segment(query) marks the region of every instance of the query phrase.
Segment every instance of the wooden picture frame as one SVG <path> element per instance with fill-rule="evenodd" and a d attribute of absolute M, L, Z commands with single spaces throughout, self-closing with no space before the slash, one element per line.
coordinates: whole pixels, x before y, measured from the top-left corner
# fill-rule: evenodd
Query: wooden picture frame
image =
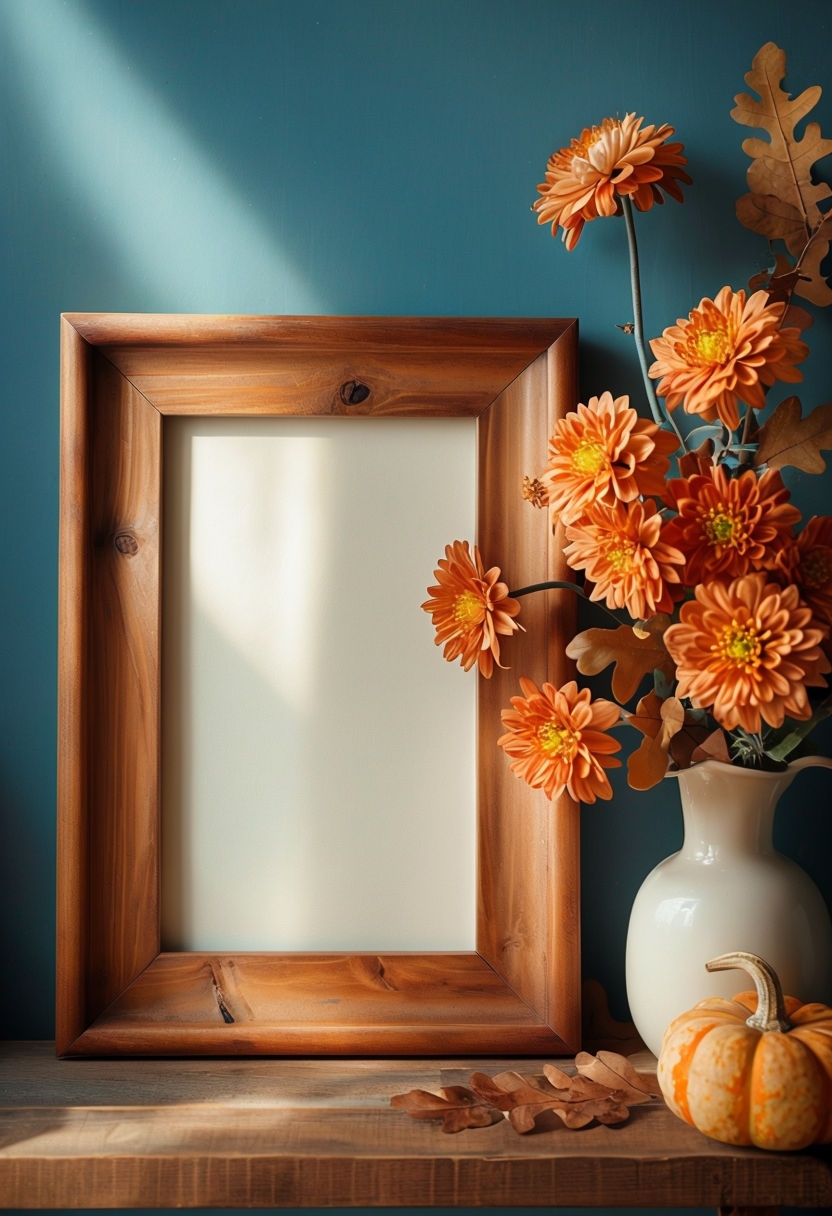
<path fill-rule="evenodd" d="M 475 417 L 478 455 L 477 540 L 487 564 L 500 563 L 513 587 L 567 574 L 548 517 L 521 499 L 522 477 L 540 472 L 553 422 L 577 401 L 577 321 L 558 319 L 256 317 L 66 314 L 61 319 L 61 517 L 60 521 L 57 968 L 56 1040 L 58 1055 L 571 1055 L 580 1045 L 579 878 L 578 809 L 567 797 L 553 803 L 512 776 L 495 739 L 519 674 L 559 683 L 570 674 L 563 647 L 574 630 L 574 598 L 560 590 L 529 596 L 522 603 L 525 632 L 512 639 L 511 669 L 478 681 L 476 950 L 453 952 L 235 954 L 162 951 L 160 942 L 161 532 L 165 416 L 263 416 Z"/>

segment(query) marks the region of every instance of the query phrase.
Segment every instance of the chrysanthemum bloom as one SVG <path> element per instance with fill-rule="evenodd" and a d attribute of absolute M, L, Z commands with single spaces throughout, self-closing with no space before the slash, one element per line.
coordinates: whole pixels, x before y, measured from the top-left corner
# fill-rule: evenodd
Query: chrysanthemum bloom
<path fill-rule="evenodd" d="M 697 308 L 649 343 L 656 360 L 649 369 L 650 378 L 661 379 L 656 391 L 671 410 L 681 403 L 687 412 L 700 415 L 710 422 L 718 417 L 729 430 L 738 429 L 740 402 L 759 410 L 765 405 L 765 390 L 777 380 L 798 382 L 803 374 L 794 366 L 808 355 L 808 346 L 800 340 L 800 330 L 795 327 L 780 328 L 785 308 L 784 303 L 770 303 L 766 291 L 756 291 L 747 298 L 744 290 L 735 291 L 725 285 L 713 300 L 704 297 Z"/>
<path fill-rule="evenodd" d="M 793 582 L 798 586 L 802 599 L 812 608 L 817 623 L 828 627 L 832 626 L 832 516 L 813 516 L 796 538 L 793 545 L 784 552 L 782 562 L 778 564 L 778 570 L 782 571 L 782 578 Z"/>
<path fill-rule="evenodd" d="M 614 399 L 609 391 L 594 397 L 557 421 L 549 443 L 548 463 L 540 478 L 548 503 L 564 523 L 583 513 L 590 504 L 609 504 L 633 501 L 642 495 L 662 496 L 665 488 L 665 478 L 670 466 L 669 456 L 678 446 L 677 437 L 652 421 L 641 418 L 630 405 L 626 395 Z"/>
<path fill-rule="evenodd" d="M 508 731 L 497 740 L 511 760 L 511 770 L 533 788 L 542 788 L 549 799 L 557 798 L 566 790 L 577 802 L 592 803 L 598 798 L 609 799 L 613 794 L 605 770 L 621 765 L 613 754 L 620 750 L 620 743 L 605 732 L 619 721 L 620 711 L 618 705 L 603 699 L 591 700 L 588 688 L 580 691 L 573 680 L 557 690 L 551 683 L 544 683 L 541 689 L 531 680 L 522 676 L 520 683 L 523 695 L 511 698 L 512 709 L 502 710 L 502 720 Z"/>
<path fill-rule="evenodd" d="M 572 569 L 585 571 L 587 577 L 594 585 L 589 598 L 595 601 L 603 599 L 609 608 L 625 608 L 634 619 L 645 619 L 657 612 L 670 612 L 677 597 L 675 591 L 681 584 L 684 554 L 664 540 L 662 517 L 652 499 L 594 508 L 565 528 L 568 544 L 564 549 L 564 556 Z"/>
<path fill-rule="evenodd" d="M 478 548 L 474 548 L 472 557 L 468 542 L 458 540 L 445 547 L 445 557 L 439 560 L 434 574 L 439 583 L 426 589 L 430 598 L 420 606 L 431 615 L 436 632 L 435 644 L 444 646 L 443 655 L 450 662 L 458 658 L 467 672 L 476 662 L 483 676 L 491 677 L 495 661 L 499 667 L 500 650 L 499 635 L 510 635 L 521 627 L 513 619 L 520 611 L 520 603 L 509 596 L 507 585 L 500 581 L 500 569 L 495 566 L 485 572 Z"/>
<path fill-rule="evenodd" d="M 678 513 L 665 527 L 664 539 L 683 552 L 686 560 L 684 582 L 691 586 L 715 577 L 732 578 L 757 570 L 772 568 L 778 563 L 778 556 L 790 542 L 793 528 L 800 520 L 800 511 L 789 502 L 789 493 L 778 470 L 769 469 L 760 476 L 750 468 L 731 478 L 723 465 L 710 467 L 707 473 L 670 481 L 666 500 Z"/>
<path fill-rule="evenodd" d="M 643 119 L 630 112 L 621 120 L 606 117 L 600 125 L 584 129 L 568 146 L 552 154 L 548 160 L 544 182 L 536 186 L 540 196 L 533 204 L 540 224 L 551 223 L 553 236 L 560 225 L 565 246 L 571 251 L 578 242 L 584 223 L 599 217 L 615 216 L 620 210 L 620 197 L 629 196 L 637 210 L 646 211 L 655 203 L 664 203 L 663 192 L 682 202 L 680 182 L 690 183 L 691 179 L 682 167 L 687 163 L 681 143 L 666 143 L 675 130 L 667 125 L 642 127 Z"/>
<path fill-rule="evenodd" d="M 773 727 L 781 726 L 786 715 L 802 721 L 812 715 L 805 686 L 823 687 L 830 664 L 821 647 L 823 630 L 812 626 L 812 610 L 801 602 L 797 586 L 782 588 L 768 581 L 765 573 L 753 573 L 727 583 L 700 584 L 695 590 L 695 598 L 681 606 L 679 621 L 668 628 L 663 639 L 678 672 L 677 698 L 690 698 L 694 707 L 709 710 L 721 727 L 759 733 L 764 722 Z"/>

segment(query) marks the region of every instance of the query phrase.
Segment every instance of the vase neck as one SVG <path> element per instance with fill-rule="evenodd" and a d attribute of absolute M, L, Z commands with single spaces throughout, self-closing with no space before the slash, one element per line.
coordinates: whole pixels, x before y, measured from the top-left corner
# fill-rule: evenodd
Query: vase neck
<path fill-rule="evenodd" d="M 683 856 L 708 863 L 733 853 L 774 854 L 773 831 L 775 813 L 779 797 L 791 782 L 791 774 L 743 770 L 720 764 L 716 769 L 712 766 L 687 769 L 678 775 L 684 825 Z"/>

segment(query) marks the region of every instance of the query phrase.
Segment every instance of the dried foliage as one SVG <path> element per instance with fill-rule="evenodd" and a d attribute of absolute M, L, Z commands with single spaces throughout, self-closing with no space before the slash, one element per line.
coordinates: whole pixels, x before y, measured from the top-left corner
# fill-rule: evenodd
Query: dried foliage
<path fill-rule="evenodd" d="M 772 276 L 775 288 L 786 285 L 798 295 L 819 305 L 832 304 L 832 287 L 820 271 L 832 239 L 832 212 L 820 208 L 832 198 L 832 188 L 824 182 L 813 181 L 813 171 L 818 161 L 832 152 L 832 140 L 822 138 L 818 123 L 809 121 L 800 137 L 795 128 L 812 110 L 823 92 L 819 86 L 809 87 L 794 99 L 780 87 L 786 75 L 786 56 L 774 43 L 767 43 L 757 54 L 744 80 L 758 95 L 737 94 L 731 116 L 741 125 L 761 128 L 769 138 L 748 138 L 741 145 L 752 162 L 746 174 L 750 192 L 739 199 L 735 208 L 741 224 L 773 241 L 783 241 L 789 258 L 781 257 Z"/>
<path fill-rule="evenodd" d="M 824 473 L 826 464 L 819 452 L 832 449 L 832 403 L 816 407 L 804 420 L 799 399 L 795 396 L 790 396 L 782 401 L 761 429 L 759 435 L 759 443 L 755 457 L 755 464 L 778 468 L 790 465 L 811 474 Z"/>
<path fill-rule="evenodd" d="M 651 691 L 639 701 L 635 711 L 629 718 L 630 725 L 642 732 L 643 738 L 641 744 L 628 758 L 628 779 L 631 789 L 646 790 L 657 784 L 666 773 L 668 756 L 672 741 L 685 724 L 685 711 L 681 702 L 675 697 L 659 698 L 655 691 Z"/>
<path fill-rule="evenodd" d="M 618 701 L 627 701 L 635 694 L 644 676 L 662 670 L 670 680 L 673 676 L 673 665 L 662 641 L 662 633 L 671 620 L 666 614 L 657 614 L 641 627 L 623 624 L 614 629 L 591 628 L 577 635 L 566 647 L 567 656 L 575 660 L 578 671 L 585 675 L 596 675 L 612 663 L 614 667 L 611 682 L 612 692 Z"/>
<path fill-rule="evenodd" d="M 550 1129 L 559 1125 L 578 1130 L 591 1124 L 618 1124 L 628 1119 L 630 1107 L 661 1097 L 653 1075 L 638 1072 L 625 1056 L 602 1050 L 596 1056 L 583 1052 L 574 1057 L 575 1073 L 568 1073 L 554 1064 L 545 1064 L 543 1076 L 527 1076 L 515 1071 L 508 1071 L 492 1076 L 477 1072 L 472 1074 L 468 1085 L 454 1085 L 441 1088 L 439 1093 L 418 1089 L 394 1096 L 390 1104 L 414 1118 L 439 1121 L 443 1132 L 450 1133 L 493 1125 L 506 1119 L 519 1134 Z"/>

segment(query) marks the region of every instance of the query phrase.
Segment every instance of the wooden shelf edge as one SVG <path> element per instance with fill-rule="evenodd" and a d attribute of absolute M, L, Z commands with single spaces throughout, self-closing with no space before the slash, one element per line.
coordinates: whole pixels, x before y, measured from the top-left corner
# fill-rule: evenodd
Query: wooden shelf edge
<path fill-rule="evenodd" d="M 414 1207 L 701 1206 L 763 1208 L 778 1205 L 822 1209 L 832 1207 L 832 1153 L 828 1148 L 785 1154 L 731 1148 L 707 1139 L 675 1118 L 659 1100 L 634 1109 L 627 1124 L 517 1135 L 506 1122 L 449 1136 L 433 1123 L 412 1119 L 389 1103 L 394 1094 L 420 1087 L 432 1090 L 463 1081 L 473 1071 L 500 1072 L 510 1068 L 537 1075 L 545 1062 L 506 1058 L 405 1060 L 391 1059 L 57 1060 L 53 1043 L 0 1044 L 0 1207 L 25 1209 L 251 1207 Z M 644 1052 L 632 1059 L 642 1071 L 656 1061 Z"/>

